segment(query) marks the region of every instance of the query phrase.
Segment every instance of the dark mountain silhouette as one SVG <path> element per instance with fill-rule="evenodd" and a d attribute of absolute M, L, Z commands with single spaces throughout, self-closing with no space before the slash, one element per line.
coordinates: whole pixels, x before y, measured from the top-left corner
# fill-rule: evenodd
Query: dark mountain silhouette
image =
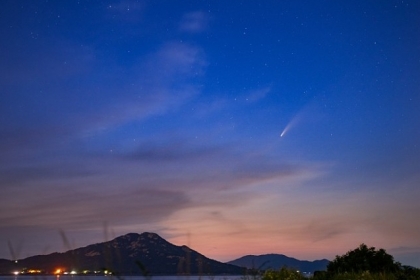
<path fill-rule="evenodd" d="M 272 269 L 276 270 L 285 267 L 292 268 L 298 270 L 302 272 L 310 272 L 326 270 L 329 261 L 325 259 L 313 261 L 303 261 L 288 257 L 284 255 L 278 254 L 268 254 L 264 255 L 248 255 L 232 261 L 227 263 L 251 269 Z"/>
<path fill-rule="evenodd" d="M 8 274 L 12 271 L 13 271 L 14 266 L 14 262 L 10 260 L 2 259 L 0 259 L 0 274 Z"/>
<path fill-rule="evenodd" d="M 75 270 L 79 272 L 84 270 L 95 271 L 102 271 L 106 270 L 111 271 L 115 274 L 126 275 L 175 275 L 184 274 L 209 275 L 232 274 L 240 275 L 244 273 L 244 269 L 234 265 L 222 263 L 208 258 L 191 249 L 186 246 L 176 246 L 168 242 L 155 233 L 146 233 L 139 234 L 133 233 L 118 237 L 110 241 L 91 245 L 61 253 L 55 253 L 47 255 L 39 255 L 20 260 L 16 263 L 11 261 L 5 260 L 1 264 L 2 270 L 0 273 L 9 273 L 14 270 L 31 269 L 37 269 L 41 270 L 45 273 L 53 273 L 57 268 L 61 268 L 67 271 Z"/>

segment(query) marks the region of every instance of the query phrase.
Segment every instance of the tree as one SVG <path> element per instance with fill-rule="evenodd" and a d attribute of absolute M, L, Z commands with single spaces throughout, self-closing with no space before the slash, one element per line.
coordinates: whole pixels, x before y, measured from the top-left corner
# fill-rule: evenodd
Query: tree
<path fill-rule="evenodd" d="M 331 275 L 343 273 L 358 273 L 362 272 L 377 273 L 397 273 L 401 271 L 401 266 L 398 262 L 394 262 L 393 256 L 387 254 L 384 249 L 375 250 L 375 247 L 368 248 L 365 244 L 361 244 L 359 247 L 354 250 L 348 252 L 344 255 L 336 257 L 327 267 L 327 272 Z"/>
<path fill-rule="evenodd" d="M 420 279 L 420 269 L 418 268 L 413 267 L 409 266 L 402 266 L 402 269 L 398 275 L 397 279 L 400 280 L 416 280 Z"/>

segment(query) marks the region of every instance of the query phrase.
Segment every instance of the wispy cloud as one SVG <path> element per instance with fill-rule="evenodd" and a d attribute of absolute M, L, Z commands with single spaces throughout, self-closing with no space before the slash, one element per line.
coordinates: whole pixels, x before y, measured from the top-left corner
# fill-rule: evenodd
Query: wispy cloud
<path fill-rule="evenodd" d="M 127 77 L 122 85 L 115 86 L 107 80 L 108 76 L 94 76 L 103 83 L 92 85 L 88 84 L 84 89 L 72 88 L 62 89 L 59 83 L 49 83 L 47 91 L 39 93 L 38 99 L 32 93 L 21 97 L 28 100 L 21 105 L 10 103 L 10 98 L 6 99 L 0 106 L 9 104 L 2 112 L 6 121 L 16 114 L 8 111 L 19 106 L 22 110 L 21 125 L 10 127 L 6 124 L 16 121 L 11 120 L 2 124 L 0 130 L 4 136 L 0 140 L 0 149 L 8 153 L 19 152 L 23 149 L 34 149 L 39 150 L 40 146 L 49 147 L 56 146 L 73 138 L 90 136 L 105 132 L 128 123 L 142 121 L 149 116 L 160 115 L 176 110 L 184 103 L 200 93 L 200 88 L 196 81 L 204 73 L 206 65 L 206 59 L 201 49 L 187 44 L 172 42 L 164 44 L 155 52 L 138 59 L 137 63 L 133 68 L 131 78 Z M 64 82 L 72 75 L 83 75 L 85 70 L 75 71 L 70 74 L 62 73 L 62 77 L 45 73 L 41 75 Z M 33 110 L 42 110 L 46 112 L 45 119 L 38 119 L 44 116 L 37 113 L 36 118 L 30 118 Z M 38 88 L 43 87 L 47 81 L 35 79 L 33 87 Z M 73 56 L 69 56 L 69 64 L 75 64 Z M 49 103 L 39 102 L 48 95 Z M 114 69 L 108 69 L 112 72 L 121 70 L 116 64 Z M 48 118 L 49 112 L 55 113 L 54 118 Z M 21 79 L 29 75 L 15 74 Z M 43 55 L 44 60 L 49 61 L 48 55 Z M 48 71 L 42 67 L 39 72 Z M 89 104 L 94 106 L 95 110 L 91 110 Z M 61 96 L 56 96 L 56 92 L 60 92 Z M 65 57 L 58 59 L 64 61 Z M 13 88 L 19 87 L 17 83 Z"/>
<path fill-rule="evenodd" d="M 272 90 L 271 86 L 267 86 L 269 87 L 260 88 L 260 89 L 253 90 L 249 92 L 247 97 L 246 98 L 247 101 L 252 102 L 258 101 L 266 97 Z"/>
<path fill-rule="evenodd" d="M 0 77 L 0 83 L 5 90 L 4 94 L 16 94 L 16 92 L 8 92 L 9 86 L 17 86 L 20 88 L 35 87 L 38 92 L 32 92 L 33 97 L 43 98 L 48 93 L 48 89 L 58 81 L 65 81 L 75 77 L 87 75 L 93 68 L 95 61 L 95 52 L 93 48 L 88 46 L 82 45 L 69 41 L 57 41 L 51 42 L 41 39 L 36 41 L 36 44 L 32 44 L 31 52 L 27 52 L 19 51 L 19 46 L 15 49 L 3 48 L 4 55 L 0 59 L 0 71 L 2 74 Z M 50 82 L 52 84 L 44 84 Z M 54 96 L 50 93 L 52 98 Z"/>
<path fill-rule="evenodd" d="M 155 223 L 167 217 L 176 211 L 187 206 L 189 202 L 189 200 L 185 193 L 179 191 L 139 188 L 123 191 L 125 192 L 109 191 L 102 191 L 99 189 L 94 192 L 78 190 L 56 190 L 33 199 L 24 204 L 10 204 L 2 206 L 2 214 L 0 214 L 1 228 L 13 226 L 26 226 L 49 227 L 54 224 L 57 228 L 73 229 L 74 230 L 89 227 L 93 224 L 100 226 L 100 221 L 106 221 L 112 225 L 129 224 L 136 224 Z M 42 207 L 47 199 L 49 207 Z M 115 212 L 114 209 L 120 209 Z"/>
<path fill-rule="evenodd" d="M 92 129 L 106 129 L 121 125 L 128 122 L 135 121 L 140 121 L 152 115 L 160 115 L 172 110 L 176 110 L 182 104 L 199 93 L 200 89 L 195 80 L 203 75 L 207 63 L 203 51 L 196 47 L 187 44 L 172 42 L 165 44 L 154 53 L 150 54 L 143 60 L 139 62 L 137 66 L 132 69 L 139 74 L 132 74 L 133 78 L 130 84 L 119 90 L 123 92 L 122 96 L 114 102 L 93 115 L 87 117 L 92 121 Z"/>
<path fill-rule="evenodd" d="M 303 238 L 307 238 L 313 242 L 327 241 L 327 242 L 340 236 L 349 233 L 350 227 L 349 223 L 345 221 L 331 220 L 326 220 L 319 219 L 315 221 L 312 221 L 306 225 L 305 225 L 295 233 L 294 232 L 295 236 L 300 236 Z"/>
<path fill-rule="evenodd" d="M 194 33 L 198 33 L 204 31 L 208 26 L 208 15 L 207 15 L 202 11 L 194 11 L 196 12 L 191 12 L 184 15 L 179 26 L 179 30 L 185 32 Z"/>
<path fill-rule="evenodd" d="M 127 154 L 122 156 L 127 159 L 139 161 L 152 162 L 166 162 L 170 161 L 175 164 L 177 162 L 181 162 L 186 165 L 189 160 L 207 160 L 212 157 L 221 155 L 228 152 L 228 147 L 207 146 L 201 147 L 193 147 L 189 146 L 184 142 L 180 142 L 174 141 L 160 146 L 155 143 L 141 143 L 138 148 L 131 152 Z"/>
<path fill-rule="evenodd" d="M 55 179 L 64 180 L 72 178 L 79 178 L 89 176 L 91 176 L 96 173 L 92 171 L 89 171 L 86 167 L 79 164 L 74 164 L 74 165 L 66 163 L 67 164 L 56 165 L 58 164 L 41 166 L 40 165 L 32 166 L 23 166 L 11 167 L 0 169 L 0 185 L 5 186 L 4 188 L 10 188 L 16 185 L 21 185 L 29 182 L 33 183 L 37 181 L 50 181 Z"/>

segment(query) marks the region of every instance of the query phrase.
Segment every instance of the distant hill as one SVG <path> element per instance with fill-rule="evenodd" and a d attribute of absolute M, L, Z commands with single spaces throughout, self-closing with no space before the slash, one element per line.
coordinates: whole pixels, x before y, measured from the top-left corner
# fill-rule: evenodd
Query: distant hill
<path fill-rule="evenodd" d="M 14 267 L 14 262 L 10 260 L 2 259 L 0 259 L 0 274 L 9 274 L 12 270 Z"/>
<path fill-rule="evenodd" d="M 155 233 L 146 233 L 141 234 L 133 233 L 118 237 L 110 241 L 91 245 L 62 253 L 55 253 L 47 255 L 39 255 L 20 260 L 17 263 L 6 260 L 0 262 L 1 273 L 9 273 L 14 270 L 31 269 L 41 270 L 45 273 L 53 273 L 58 267 L 67 271 L 75 270 L 79 272 L 87 269 L 91 272 L 108 270 L 121 275 L 178 275 L 182 274 L 211 275 L 229 274 L 234 275 L 240 275 L 244 274 L 244 269 L 234 265 L 222 263 L 208 258 L 201 254 L 185 246 L 177 246 L 168 242 Z"/>
<path fill-rule="evenodd" d="M 248 255 L 232 261 L 227 263 L 247 268 L 264 269 L 274 269 L 276 270 L 283 267 L 293 268 L 302 272 L 310 272 L 326 270 L 329 261 L 325 259 L 313 261 L 303 261 L 293 258 L 288 257 L 284 255 L 278 254 L 268 254 L 264 255 Z"/>

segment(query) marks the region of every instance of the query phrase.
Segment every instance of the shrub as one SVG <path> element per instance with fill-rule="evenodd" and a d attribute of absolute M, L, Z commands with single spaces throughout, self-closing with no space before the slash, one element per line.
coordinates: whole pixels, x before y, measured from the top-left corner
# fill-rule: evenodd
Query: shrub
<path fill-rule="evenodd" d="M 301 275 L 298 271 L 283 267 L 279 270 L 275 271 L 276 270 L 270 270 L 266 271 L 263 275 L 262 280 L 301 280 L 306 279 L 305 277 Z"/>

